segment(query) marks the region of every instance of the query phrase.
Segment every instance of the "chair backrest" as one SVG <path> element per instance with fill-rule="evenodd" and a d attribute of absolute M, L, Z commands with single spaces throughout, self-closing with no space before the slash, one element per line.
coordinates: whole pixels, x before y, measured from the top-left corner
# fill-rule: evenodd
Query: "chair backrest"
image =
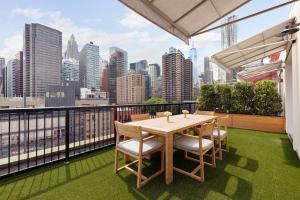
<path fill-rule="evenodd" d="M 217 118 L 217 125 L 220 126 L 227 128 L 229 123 L 229 115 L 225 115 L 227 116 Z"/>
<path fill-rule="evenodd" d="M 166 112 L 156 112 L 156 117 L 165 117 L 164 113 Z"/>
<path fill-rule="evenodd" d="M 201 115 L 213 115 L 216 113 L 213 111 L 206 111 L 196 110 L 194 114 Z"/>
<path fill-rule="evenodd" d="M 148 113 L 144 113 L 146 114 L 135 114 L 131 115 L 131 121 L 138 121 L 143 120 L 150 119 L 150 114 Z"/>
<path fill-rule="evenodd" d="M 215 125 L 215 124 L 214 120 L 213 122 L 209 122 L 202 125 L 201 124 L 200 132 L 199 136 L 201 137 L 205 136 L 209 136 L 211 140 L 212 138 L 213 140 L 213 133 Z"/>
<path fill-rule="evenodd" d="M 142 138 L 142 134 L 141 127 L 139 126 L 135 126 L 129 125 L 115 121 L 115 125 L 118 139 L 121 135 L 131 138 L 135 138 L 139 139 Z"/>

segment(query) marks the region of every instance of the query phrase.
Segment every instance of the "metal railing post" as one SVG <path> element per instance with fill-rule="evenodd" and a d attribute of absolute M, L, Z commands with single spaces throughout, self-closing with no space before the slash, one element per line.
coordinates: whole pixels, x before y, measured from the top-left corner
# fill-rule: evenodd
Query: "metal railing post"
<path fill-rule="evenodd" d="M 65 163 L 68 164 L 69 162 L 69 152 L 70 154 L 69 150 L 70 152 L 69 147 L 69 142 L 70 142 L 69 140 L 70 136 L 69 138 L 70 130 L 70 121 L 69 110 L 66 110 L 65 123 Z"/>

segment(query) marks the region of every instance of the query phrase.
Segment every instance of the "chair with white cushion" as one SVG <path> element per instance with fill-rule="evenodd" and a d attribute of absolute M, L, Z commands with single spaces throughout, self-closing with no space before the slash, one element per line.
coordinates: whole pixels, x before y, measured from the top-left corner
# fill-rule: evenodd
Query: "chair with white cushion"
<path fill-rule="evenodd" d="M 228 137 L 228 131 L 229 115 L 226 115 L 226 116 L 218 118 L 216 123 L 217 125 L 215 129 L 214 130 L 213 134 L 215 142 L 217 146 L 217 148 L 216 153 L 218 154 L 217 159 L 223 160 L 222 159 L 222 151 L 224 151 L 229 152 Z M 222 142 L 226 143 L 225 144 L 225 149 L 222 148 Z"/>
<path fill-rule="evenodd" d="M 185 151 L 185 158 L 196 162 L 199 163 L 195 169 L 191 172 L 188 172 L 184 170 L 174 167 L 174 170 L 178 172 L 189 176 L 199 181 L 203 182 L 204 180 L 204 165 L 207 165 L 212 167 L 216 167 L 214 144 L 213 131 L 215 124 L 214 122 L 210 122 L 205 124 L 198 128 L 197 127 L 197 132 L 199 132 L 198 136 L 193 136 L 184 134 L 180 136 L 174 140 L 174 148 Z M 204 162 L 203 157 L 205 155 L 210 155 L 212 160 L 212 162 L 210 163 Z M 189 153 L 195 155 L 199 158 L 194 158 L 190 156 L 188 156 Z M 200 172 L 200 175 L 197 175 L 198 172 Z"/>
<path fill-rule="evenodd" d="M 162 143 L 156 140 L 152 139 L 157 136 L 151 136 L 147 138 L 143 138 L 142 134 L 141 127 L 128 125 L 115 121 L 116 132 L 117 132 L 115 156 L 115 167 L 114 171 L 117 173 L 122 170 L 125 169 L 137 176 L 137 189 L 143 186 L 151 180 L 159 175 L 164 172 L 164 147 Z M 142 164 L 143 158 L 148 157 L 152 154 L 161 151 L 161 169 L 149 177 L 142 175 Z M 127 155 L 136 159 L 136 160 L 129 163 L 119 168 L 118 166 L 119 158 L 119 153 L 121 152 L 125 154 L 123 155 Z M 138 170 L 136 171 L 130 167 L 132 165 L 136 163 L 138 163 Z M 120 136 L 125 136 L 128 138 L 134 138 L 128 140 L 120 141 Z"/>
<path fill-rule="evenodd" d="M 148 113 L 144 113 L 146 114 L 134 114 L 130 116 L 132 122 L 133 121 L 138 121 L 150 119 L 150 114 Z M 145 131 L 142 131 L 142 134 L 144 138 L 151 136 L 151 134 Z"/>

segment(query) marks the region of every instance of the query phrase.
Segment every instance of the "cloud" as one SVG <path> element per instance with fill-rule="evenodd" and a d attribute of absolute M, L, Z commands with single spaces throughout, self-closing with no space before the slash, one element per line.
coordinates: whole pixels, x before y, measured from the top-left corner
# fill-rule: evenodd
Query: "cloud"
<path fill-rule="evenodd" d="M 129 62 L 142 59 L 146 59 L 150 62 L 156 62 L 160 63 L 162 53 L 157 53 L 165 50 L 162 43 L 165 43 L 173 38 L 169 33 L 165 33 L 155 36 L 144 30 L 135 30 L 127 32 L 107 32 L 95 30 L 87 26 L 80 26 L 76 24 L 69 18 L 63 15 L 63 13 L 59 11 L 45 11 L 38 8 L 36 9 L 32 9 L 16 8 L 11 11 L 12 16 L 20 15 L 26 18 L 34 19 L 38 22 L 43 19 L 43 24 L 61 31 L 63 39 L 63 52 L 66 48 L 67 42 L 72 33 L 74 34 L 80 49 L 87 43 L 91 41 L 100 46 L 100 56 L 104 59 L 108 59 L 109 55 L 109 47 L 114 46 L 118 46 L 128 51 L 129 58 Z M 22 50 L 22 32 L 19 32 L 10 37 L 5 39 L 4 44 L 4 48 L 0 49 L 0 55 L 9 58 L 13 58 L 17 51 Z M 139 20 L 145 20 L 138 16 Z M 136 25 L 140 23 L 135 22 Z"/>
<path fill-rule="evenodd" d="M 23 44 L 23 36 L 22 32 L 18 32 L 5 39 L 4 40 L 4 48 L 0 49 L 0 56 L 5 58 L 8 59 L 14 58 L 15 54 L 19 51 L 22 50 Z"/>
<path fill-rule="evenodd" d="M 34 19 L 36 20 L 48 15 L 49 14 L 40 10 L 42 9 L 28 9 L 20 8 L 16 8 L 12 10 L 11 13 L 12 16 L 20 15 L 24 16 L 28 18 Z"/>
<path fill-rule="evenodd" d="M 125 27 L 133 29 L 134 28 L 142 28 L 147 27 L 151 25 L 151 22 L 150 22 L 136 13 L 132 11 L 129 11 L 126 15 L 125 17 L 120 20 L 120 24 L 124 26 Z"/>

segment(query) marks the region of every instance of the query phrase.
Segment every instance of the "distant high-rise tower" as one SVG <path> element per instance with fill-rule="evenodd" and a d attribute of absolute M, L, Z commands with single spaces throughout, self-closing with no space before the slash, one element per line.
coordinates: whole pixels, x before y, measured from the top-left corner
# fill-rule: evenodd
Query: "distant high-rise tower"
<path fill-rule="evenodd" d="M 213 74 L 212 70 L 210 66 L 210 62 L 209 57 L 204 57 L 204 83 L 212 83 L 213 81 Z"/>
<path fill-rule="evenodd" d="M 68 58 L 70 59 L 63 59 L 62 62 L 62 73 L 61 71 L 62 78 L 60 78 L 64 81 L 79 81 L 79 61 L 73 58 Z"/>
<path fill-rule="evenodd" d="M 48 85 L 56 85 L 61 82 L 62 53 L 62 32 L 57 30 L 40 24 L 33 23 L 31 24 L 25 24 L 24 37 L 23 43 L 24 61 L 23 65 L 24 85 L 24 91 L 26 96 L 33 96 L 33 97 L 45 95 L 45 90 Z"/>
<path fill-rule="evenodd" d="M 148 68 L 147 69 L 148 73 L 150 77 L 151 96 L 154 97 L 161 97 L 161 91 L 159 89 L 161 88 L 160 83 L 161 85 L 161 81 L 158 80 L 160 76 L 160 66 L 158 64 L 154 63 L 155 64 L 149 64 Z"/>
<path fill-rule="evenodd" d="M 109 98 L 109 102 L 112 103 L 116 103 L 117 101 L 117 81 L 116 83 L 117 77 L 120 77 L 126 75 L 128 63 L 127 52 L 117 47 L 111 47 L 110 50 L 110 58 L 108 68 L 108 82 Z"/>
<path fill-rule="evenodd" d="M 120 77 L 117 78 L 117 103 L 120 104 L 139 104 L 144 102 L 145 98 L 145 83 L 144 76 L 141 74 L 134 72 L 130 73 L 127 74 L 127 75 Z"/>
<path fill-rule="evenodd" d="M 72 34 L 69 40 L 68 41 L 67 45 L 67 49 L 65 53 L 65 59 L 70 59 L 70 58 L 74 59 L 79 60 L 79 56 L 78 45 L 73 34 Z"/>
<path fill-rule="evenodd" d="M 103 62 L 102 64 L 100 76 L 101 76 L 101 82 L 100 87 L 101 91 L 106 92 L 110 91 L 108 89 L 108 69 L 109 71 L 108 67 L 108 63 L 106 60 L 105 65 Z"/>
<path fill-rule="evenodd" d="M 128 65 L 128 55 L 127 51 L 124 50 L 117 47 L 110 47 L 109 51 L 110 55 L 110 58 L 113 54 L 116 55 L 117 55 L 117 76 L 123 76 L 127 73 Z"/>
<path fill-rule="evenodd" d="M 162 57 L 162 98 L 169 102 L 174 102 L 178 101 L 191 100 L 192 96 L 192 86 L 193 82 L 192 73 L 192 67 L 193 69 L 192 63 L 190 59 L 185 59 L 181 51 L 175 49 L 171 47 L 169 53 L 165 53 Z"/>
<path fill-rule="evenodd" d="M 193 64 L 193 84 L 195 84 L 199 82 L 198 77 L 198 66 L 197 61 L 198 63 L 197 56 L 197 50 L 194 46 L 194 42 L 193 40 L 192 47 L 189 51 L 189 56 Z M 201 70 L 200 71 L 201 73 Z"/>
<path fill-rule="evenodd" d="M 4 81 L 3 83 L 4 79 L 3 78 L 4 74 L 3 74 L 5 66 L 5 58 L 0 57 L 0 96 L 3 96 L 4 94 L 4 89 L 3 91 L 4 87 Z"/>
<path fill-rule="evenodd" d="M 237 25 L 236 23 L 232 23 L 221 28 L 221 45 L 222 49 L 225 49 L 231 46 L 237 42 Z M 233 82 L 231 81 L 235 78 L 233 76 L 235 73 L 233 70 L 232 73 L 227 73 L 222 69 L 219 66 L 218 71 L 218 79 L 221 80 L 219 81 L 224 83 L 227 82 Z M 232 15 L 223 20 L 223 23 L 227 23 L 233 21 L 237 19 L 236 15 Z"/>
<path fill-rule="evenodd" d="M 23 83 L 24 85 L 23 78 L 23 51 L 19 51 L 16 55 L 15 57 L 16 63 L 16 67 L 14 73 L 15 71 L 15 94 L 16 96 L 21 97 L 23 96 Z"/>
<path fill-rule="evenodd" d="M 147 60 L 141 60 L 139 61 L 134 63 L 130 63 L 130 70 L 143 75 L 144 76 L 145 86 L 145 98 L 147 99 L 151 98 L 151 82 L 149 74 L 147 70 L 148 66 L 148 64 Z"/>
<path fill-rule="evenodd" d="M 16 96 L 16 79 L 16 75 L 15 71 L 17 67 L 17 63 L 16 59 L 13 59 L 8 61 L 3 71 L 4 73 L 4 96 L 7 97 L 11 97 Z"/>
<path fill-rule="evenodd" d="M 100 73 L 99 52 L 99 46 L 93 44 L 93 42 L 89 42 L 91 43 L 86 44 L 80 52 L 80 63 L 79 61 L 80 68 L 80 83 L 81 87 L 89 88 L 90 89 L 94 88 L 95 89 L 100 89 Z"/>

